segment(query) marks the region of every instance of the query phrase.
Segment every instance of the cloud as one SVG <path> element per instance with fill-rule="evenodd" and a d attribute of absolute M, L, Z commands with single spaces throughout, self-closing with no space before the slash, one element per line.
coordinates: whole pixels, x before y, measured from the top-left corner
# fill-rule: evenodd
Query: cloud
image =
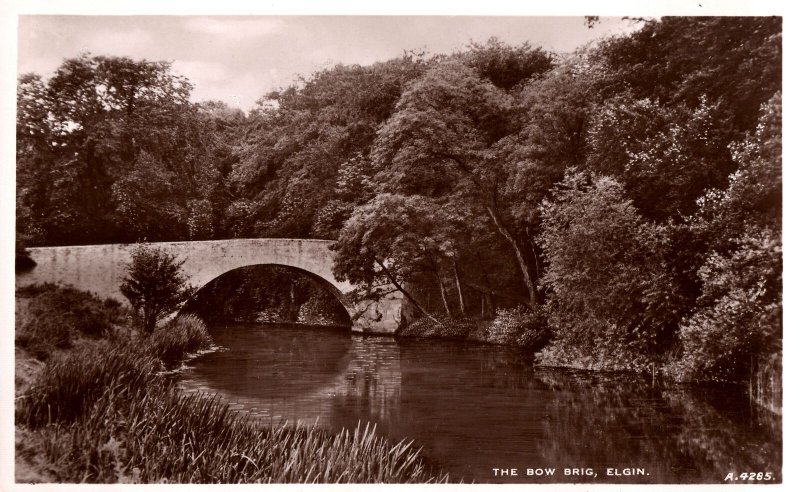
<path fill-rule="evenodd" d="M 231 71 L 222 64 L 215 62 L 191 60 L 175 60 L 172 65 L 173 70 L 178 73 L 187 77 L 193 81 L 197 81 L 220 82 L 232 77 Z"/>
<path fill-rule="evenodd" d="M 153 33 L 139 28 L 132 28 L 134 29 L 122 30 L 117 29 L 113 31 L 102 30 L 96 31 L 87 37 L 84 45 L 80 48 L 90 50 L 92 53 L 121 55 L 149 48 L 153 42 Z"/>
<path fill-rule="evenodd" d="M 283 31 L 285 27 L 285 22 L 277 18 L 265 18 L 217 17 L 215 18 L 191 18 L 186 20 L 184 25 L 186 29 L 191 32 L 210 35 L 220 38 L 236 39 L 251 38 L 256 38 L 274 34 Z"/>

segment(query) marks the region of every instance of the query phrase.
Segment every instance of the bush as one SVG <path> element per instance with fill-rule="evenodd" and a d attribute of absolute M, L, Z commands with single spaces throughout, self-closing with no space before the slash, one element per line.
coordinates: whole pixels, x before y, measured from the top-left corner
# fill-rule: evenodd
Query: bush
<path fill-rule="evenodd" d="M 676 344 L 681 311 L 686 301 L 678 294 L 675 280 L 668 269 L 669 233 L 666 227 L 645 220 L 627 196 L 625 187 L 614 179 L 570 170 L 560 184 L 555 187 L 553 199 L 543 204 L 543 226 L 538 238 L 549 263 L 541 281 L 548 293 L 546 307 L 549 325 L 554 332 L 557 343 L 571 353 L 600 365 L 627 364 L 631 354 L 640 354 L 646 359 L 660 361 Z"/>
<path fill-rule="evenodd" d="M 23 248 L 21 249 L 18 247 L 15 251 L 15 272 L 18 273 L 27 271 L 32 269 L 38 264 L 30 257 L 30 252 Z"/>
<path fill-rule="evenodd" d="M 620 341 L 609 338 L 598 339 L 594 348 L 591 352 L 587 352 L 583 347 L 577 347 L 565 341 L 556 338 L 537 354 L 537 363 L 542 365 L 549 366 L 567 367 L 586 370 L 617 371 L 648 372 L 653 370 L 654 363 L 650 357 L 637 349 L 629 347 Z"/>
<path fill-rule="evenodd" d="M 37 359 L 43 361 L 47 361 L 56 350 L 68 348 L 72 346 L 73 335 L 68 325 L 56 319 L 48 318 L 44 318 L 26 322 L 16 334 L 15 341 L 17 346 L 24 349 Z"/>
<path fill-rule="evenodd" d="M 163 327 L 156 329 L 148 340 L 148 352 L 161 360 L 169 367 L 174 367 L 186 354 L 193 353 L 211 347 L 212 341 L 207 331 L 205 323 L 195 315 L 181 315 Z"/>
<path fill-rule="evenodd" d="M 192 296 L 193 290 L 186 282 L 186 277 L 182 274 L 181 269 L 184 261 L 178 261 L 176 257 L 161 249 L 139 246 L 131 253 L 131 260 L 127 268 L 128 275 L 120 286 L 120 291 L 129 301 L 131 305 L 141 319 L 143 331 L 148 334 L 152 333 L 158 321 L 166 317 Z"/>
<path fill-rule="evenodd" d="M 446 318 L 437 323 L 437 322 L 428 317 L 421 317 L 396 332 L 396 336 L 405 337 L 434 338 L 465 339 L 471 336 L 478 326 L 480 322 L 468 319 L 454 319 Z"/>
<path fill-rule="evenodd" d="M 36 284 L 17 290 L 17 297 L 30 299 L 23 319 L 18 321 L 16 336 L 16 344 L 28 351 L 40 360 L 47 360 L 54 350 L 71 347 L 74 340 L 82 336 L 93 338 L 107 336 L 118 326 L 124 326 L 127 322 L 127 314 L 118 302 L 110 299 L 103 300 L 92 294 L 69 287 L 63 287 L 52 284 Z"/>
<path fill-rule="evenodd" d="M 726 255 L 711 253 L 699 273 L 704 289 L 699 301 L 701 307 L 681 325 L 682 354 L 680 358 L 667 369 L 677 378 L 683 380 L 708 380 L 738 382 L 747 381 L 756 369 L 756 361 L 781 353 L 782 325 L 781 273 L 782 269 L 780 237 L 765 229 L 758 234 L 745 235 L 737 241 L 737 249 Z"/>
<path fill-rule="evenodd" d="M 539 350 L 551 340 L 552 335 L 547 326 L 547 319 L 542 309 L 538 307 L 534 310 L 521 306 L 516 308 L 506 309 L 499 309 L 495 318 L 477 336 L 484 341 L 496 344 L 516 346 L 534 352 Z"/>

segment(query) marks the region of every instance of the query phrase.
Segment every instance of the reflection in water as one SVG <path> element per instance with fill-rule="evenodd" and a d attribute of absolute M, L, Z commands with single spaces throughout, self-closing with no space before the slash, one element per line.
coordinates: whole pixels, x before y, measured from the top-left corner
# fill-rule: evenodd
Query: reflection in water
<path fill-rule="evenodd" d="M 360 412 L 363 421 L 377 422 L 386 417 L 388 411 L 398 406 L 401 377 L 398 348 L 393 339 L 356 336 L 351 337 L 350 331 L 292 325 L 233 324 L 213 327 L 211 332 L 216 342 L 227 350 L 206 354 L 194 361 L 183 382 L 183 387 L 189 391 L 203 391 L 216 393 L 231 403 L 234 408 L 250 411 L 259 418 L 271 421 L 293 420 L 307 425 L 318 421 L 322 426 L 331 421 L 335 402 L 346 401 Z"/>
<path fill-rule="evenodd" d="M 781 436 L 780 419 L 751 407 L 745 394 L 736 387 L 656 387 L 637 377 L 529 367 L 512 349 L 445 341 L 412 341 L 354 335 L 348 332 L 291 326 L 226 325 L 211 329 L 216 342 L 229 350 L 196 358 L 182 383 L 188 391 L 200 390 L 217 393 L 237 408 L 248 410 L 263 418 L 313 423 L 336 430 L 367 421 L 377 423 L 379 432 L 394 439 L 410 438 L 423 447 L 427 458 L 458 478 L 487 482 L 548 482 L 689 483 L 722 482 L 728 473 L 769 472 L 781 477 Z M 645 468 L 645 476 L 606 476 L 606 469 Z M 557 468 L 550 477 L 525 477 L 526 468 Z M 592 469 L 598 476 L 564 476 L 563 468 Z M 519 468 L 519 477 L 495 477 L 492 468 Z"/>

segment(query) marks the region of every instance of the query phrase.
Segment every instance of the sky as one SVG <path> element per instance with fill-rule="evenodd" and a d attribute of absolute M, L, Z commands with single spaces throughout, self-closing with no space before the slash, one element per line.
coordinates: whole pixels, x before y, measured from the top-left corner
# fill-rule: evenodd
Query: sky
<path fill-rule="evenodd" d="M 19 17 L 18 46 L 18 73 L 35 72 L 47 78 L 66 58 L 77 56 L 84 50 L 96 55 L 128 56 L 135 59 L 173 62 L 174 71 L 189 78 L 195 86 L 193 100 L 218 100 L 247 111 L 265 93 L 288 86 L 300 77 L 337 64 L 368 64 L 397 57 L 407 50 L 448 54 L 463 48 L 472 40 L 484 43 L 492 35 L 509 44 L 529 43 L 554 52 L 567 52 L 601 37 L 632 31 L 636 25 L 620 18 L 601 18 L 601 22 L 590 30 L 582 17 L 420 16 L 81 16 L 24 15 Z"/>

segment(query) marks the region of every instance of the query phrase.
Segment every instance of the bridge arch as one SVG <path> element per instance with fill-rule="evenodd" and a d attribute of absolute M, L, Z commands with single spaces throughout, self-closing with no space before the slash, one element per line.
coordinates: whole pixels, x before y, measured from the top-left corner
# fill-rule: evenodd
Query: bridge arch
<path fill-rule="evenodd" d="M 339 310 L 330 313 L 334 325 L 352 327 L 352 320 L 358 313 L 358 308 L 339 288 L 321 276 L 297 267 L 274 263 L 261 263 L 238 267 L 223 273 L 202 286 L 193 286 L 197 289 L 192 297 L 180 311 L 185 312 L 197 312 L 203 314 L 207 313 L 208 306 L 204 298 L 209 295 L 213 295 L 215 289 L 224 290 L 226 283 L 241 281 L 242 279 L 236 277 L 251 275 L 256 278 L 245 278 L 246 281 L 251 282 L 250 286 L 258 287 L 260 283 L 259 274 L 269 280 L 270 275 L 283 271 L 288 272 L 298 277 L 310 280 L 313 287 L 317 287 L 332 300 L 331 310 Z"/>
<path fill-rule="evenodd" d="M 244 266 L 270 264 L 293 267 L 323 279 L 344 296 L 356 289 L 349 282 L 337 280 L 333 275 L 334 253 L 330 248 L 332 241 L 309 239 L 271 239 L 243 239 L 149 243 L 148 246 L 157 247 L 185 261 L 182 268 L 192 286 L 202 286 L 227 272 Z M 30 270 L 16 274 L 16 286 L 47 282 L 68 285 L 127 303 L 119 288 L 126 275 L 126 267 L 137 244 L 106 244 L 102 245 L 43 247 L 30 248 L 31 258 L 38 264 Z M 401 294 L 396 293 L 379 301 L 344 307 L 351 308 L 352 330 L 362 332 L 391 334 L 407 322 L 412 311 Z"/>

